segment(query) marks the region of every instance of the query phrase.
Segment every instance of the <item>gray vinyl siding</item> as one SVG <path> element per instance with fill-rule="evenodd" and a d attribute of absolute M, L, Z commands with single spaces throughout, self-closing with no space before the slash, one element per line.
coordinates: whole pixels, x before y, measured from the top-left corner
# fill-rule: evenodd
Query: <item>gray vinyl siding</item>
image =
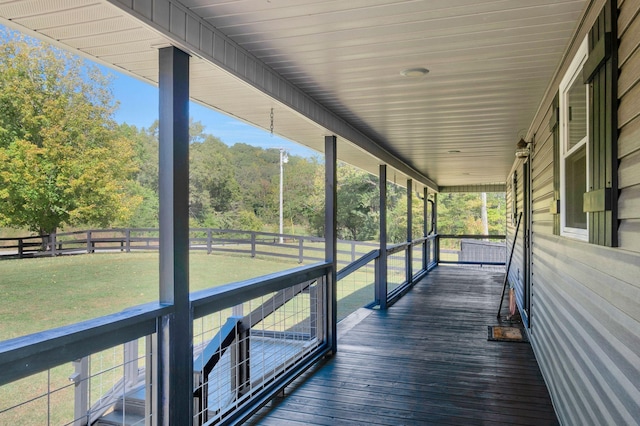
<path fill-rule="evenodd" d="M 620 40 L 619 56 L 620 74 L 618 89 L 618 95 L 620 100 L 619 115 L 619 123 L 620 131 L 618 143 L 619 177 L 620 196 L 619 201 L 619 241 L 620 247 L 631 251 L 640 252 L 640 98 L 640 0 L 627 0 L 621 3 L 618 29 Z"/>
<path fill-rule="evenodd" d="M 523 214 L 515 246 L 513 245 L 514 237 L 516 230 L 518 217 L 524 208 L 524 198 L 523 194 L 524 186 L 523 178 L 522 161 L 518 161 L 513 169 L 508 181 L 512 186 L 514 182 L 513 178 L 515 170 L 515 187 L 507 196 L 508 215 L 507 226 L 507 238 L 506 240 L 508 255 L 510 254 L 513 247 L 513 256 L 510 268 L 508 272 L 509 276 L 509 283 L 514 287 L 517 304 L 522 307 L 524 303 L 524 270 L 523 266 L 524 252 L 524 229 L 526 217 Z M 516 215 L 512 222 L 513 212 L 513 197 L 515 197 Z M 521 311 L 525 324 L 528 320 L 526 312 Z"/>
<path fill-rule="evenodd" d="M 620 225 L 618 233 L 620 247 L 612 248 L 576 241 L 553 234 L 554 215 L 548 210 L 553 198 L 554 165 L 553 160 L 553 136 L 549 126 L 553 98 L 566 68 L 573 57 L 573 52 L 595 21 L 605 2 L 597 0 L 590 8 L 571 48 L 530 127 L 530 136 L 535 135 L 535 148 L 532 157 L 532 287 L 530 336 L 532 345 L 561 423 L 565 425 L 627 425 L 640 424 L 640 0 L 623 0 L 617 25 L 620 41 L 619 118 L 618 171 L 620 195 L 618 202 Z M 512 240 L 515 228 L 509 225 L 507 231 Z M 518 160 L 513 166 L 520 174 L 521 166 Z"/>

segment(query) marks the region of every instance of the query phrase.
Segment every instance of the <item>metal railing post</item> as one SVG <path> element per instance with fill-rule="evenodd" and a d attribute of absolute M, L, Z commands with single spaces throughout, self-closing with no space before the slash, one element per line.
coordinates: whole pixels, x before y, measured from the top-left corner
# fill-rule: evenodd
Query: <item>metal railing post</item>
<path fill-rule="evenodd" d="M 138 361 L 138 339 L 131 341 L 124 344 L 124 373 L 125 383 L 130 386 L 136 385 L 139 372 Z"/>
<path fill-rule="evenodd" d="M 89 376 L 89 357 L 84 357 L 78 360 L 73 361 L 74 371 L 73 375 L 69 378 L 74 384 L 74 426 L 86 426 L 88 423 L 89 399 L 89 384 L 88 380 Z"/>
<path fill-rule="evenodd" d="M 236 399 L 244 395 L 250 388 L 250 355 L 249 351 L 250 347 L 250 328 L 245 326 L 241 321 L 236 325 L 235 332 L 235 345 L 231 348 L 230 355 L 231 359 L 230 363 L 231 367 L 231 389 L 236 395 Z M 205 394 L 203 398 L 207 397 Z"/>
<path fill-rule="evenodd" d="M 320 280 L 316 285 L 312 285 L 309 287 L 309 291 L 310 321 L 310 338 L 313 339 L 318 337 L 318 287 L 320 284 Z"/>

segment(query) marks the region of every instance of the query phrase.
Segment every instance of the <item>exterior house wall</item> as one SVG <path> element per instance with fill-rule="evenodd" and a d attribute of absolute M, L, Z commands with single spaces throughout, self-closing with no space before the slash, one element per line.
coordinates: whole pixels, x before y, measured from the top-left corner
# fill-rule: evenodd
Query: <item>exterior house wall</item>
<path fill-rule="evenodd" d="M 532 262 L 530 339 L 561 423 L 567 425 L 604 424 L 638 424 L 640 417 L 640 0 L 618 1 L 619 70 L 618 99 L 619 219 L 619 247 L 612 248 L 575 240 L 554 234 L 554 215 L 549 210 L 554 198 L 554 136 L 549 123 L 554 113 L 553 100 L 561 79 L 577 48 L 597 18 L 605 3 L 595 0 L 586 12 L 584 20 L 530 128 L 529 137 L 536 140 L 532 160 Z M 514 162 L 513 170 L 520 174 L 521 160 Z M 511 241 L 516 228 L 509 226 L 507 232 Z"/>
<path fill-rule="evenodd" d="M 513 248 L 513 255 L 511 259 L 511 264 L 508 272 L 510 285 L 514 288 L 517 303 L 519 307 L 524 307 L 526 303 L 525 299 L 524 238 L 524 231 L 525 223 L 527 218 L 524 214 L 524 184 L 523 161 L 517 161 L 515 166 L 510 175 L 507 186 L 507 236 L 506 240 L 507 248 L 507 260 Z M 520 311 L 525 324 L 528 323 L 528 317 L 526 309 Z M 522 212 L 520 227 L 516 235 L 516 230 L 518 226 L 518 220 Z M 516 238 L 515 245 L 513 239 Z"/>

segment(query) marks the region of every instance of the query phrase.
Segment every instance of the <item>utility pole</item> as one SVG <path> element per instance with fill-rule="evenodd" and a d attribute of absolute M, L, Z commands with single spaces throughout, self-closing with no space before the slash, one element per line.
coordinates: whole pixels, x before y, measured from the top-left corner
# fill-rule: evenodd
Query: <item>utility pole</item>
<path fill-rule="evenodd" d="M 282 245 L 283 241 L 283 181 L 283 164 L 288 163 L 288 156 L 284 148 L 280 148 L 280 177 L 279 200 L 279 241 Z"/>

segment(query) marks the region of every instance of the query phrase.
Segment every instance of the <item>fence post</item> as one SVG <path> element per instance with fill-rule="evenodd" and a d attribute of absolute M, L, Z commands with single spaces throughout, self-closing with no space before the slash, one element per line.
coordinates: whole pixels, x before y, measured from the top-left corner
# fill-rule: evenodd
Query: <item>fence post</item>
<path fill-rule="evenodd" d="M 305 238 L 301 237 L 299 239 L 299 256 L 298 261 L 301 265 L 303 263 L 304 259 L 303 253 L 304 247 L 304 239 Z"/>
<path fill-rule="evenodd" d="M 131 249 L 131 229 L 126 229 L 125 233 L 126 245 L 126 252 L 129 253 Z"/>
<path fill-rule="evenodd" d="M 87 231 L 86 234 L 86 239 L 87 253 L 93 253 L 94 251 L 92 248 L 92 233 L 91 231 Z"/>
<path fill-rule="evenodd" d="M 251 233 L 251 257 L 254 258 L 256 257 L 256 234 L 253 230 Z"/>
<path fill-rule="evenodd" d="M 49 235 L 50 245 L 51 255 L 53 258 L 56 254 L 56 235 L 57 234 L 53 233 Z"/>
<path fill-rule="evenodd" d="M 74 383 L 74 426 L 86 426 L 88 423 L 88 396 L 89 385 L 88 381 L 89 373 L 89 357 L 85 357 L 73 362 L 74 372 L 69 379 Z"/>
<path fill-rule="evenodd" d="M 18 240 L 18 255 L 19 259 L 22 259 L 23 257 L 24 249 L 23 244 L 23 240 L 24 239 L 20 238 Z"/>
<path fill-rule="evenodd" d="M 213 229 L 209 228 L 207 230 L 207 254 L 211 254 L 212 250 L 212 230 Z"/>
<path fill-rule="evenodd" d="M 355 262 L 356 258 L 356 243 L 355 241 L 351 241 L 351 262 Z"/>

